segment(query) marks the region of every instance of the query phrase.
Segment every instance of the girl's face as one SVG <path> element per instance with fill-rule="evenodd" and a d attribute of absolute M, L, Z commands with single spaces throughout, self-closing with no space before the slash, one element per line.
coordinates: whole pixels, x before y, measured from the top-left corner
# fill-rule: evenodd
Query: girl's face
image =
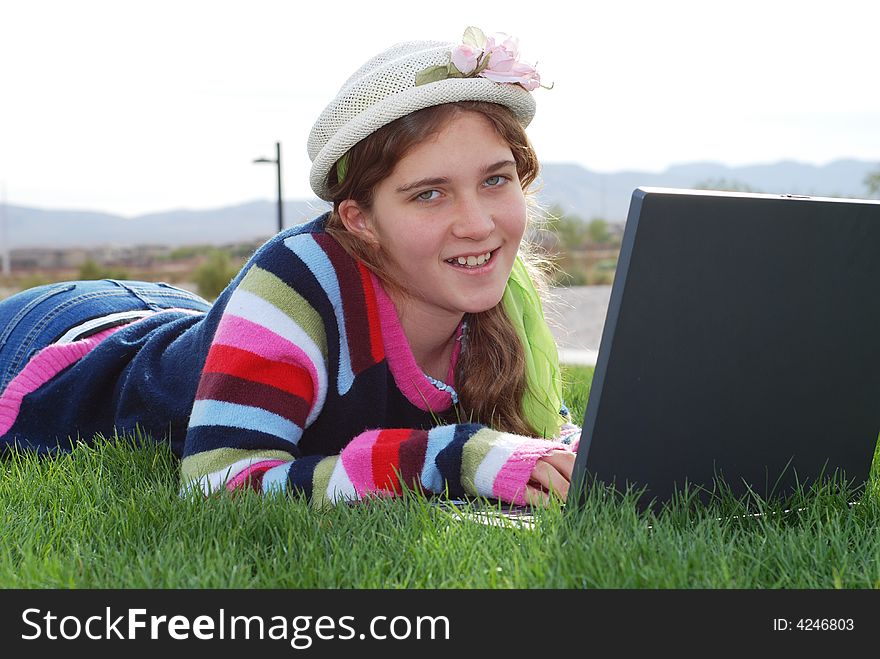
<path fill-rule="evenodd" d="M 472 112 L 460 112 L 455 115 L 440 132 L 413 148 L 397 164 L 393 172 L 375 188 L 372 209 L 348 215 L 356 221 L 348 224 L 369 241 L 379 245 L 392 263 L 392 277 L 403 285 L 416 305 L 423 311 L 438 316 L 481 312 L 494 306 L 501 300 L 526 224 L 526 205 L 511 149 L 485 116 Z"/>

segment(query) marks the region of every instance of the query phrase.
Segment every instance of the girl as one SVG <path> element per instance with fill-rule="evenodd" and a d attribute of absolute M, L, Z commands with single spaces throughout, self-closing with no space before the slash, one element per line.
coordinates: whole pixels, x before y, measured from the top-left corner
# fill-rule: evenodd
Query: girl
<path fill-rule="evenodd" d="M 308 140 L 313 191 L 332 204 L 332 212 L 277 234 L 258 250 L 213 304 L 165 284 L 108 280 L 57 284 L 21 292 L 0 304 L 0 451 L 21 447 L 50 455 L 101 433 L 141 431 L 154 438 L 168 438 L 180 462 L 184 490 L 249 487 L 265 492 L 290 491 L 307 495 L 315 505 L 400 493 L 405 486 L 453 496 L 478 495 L 516 503 L 543 504 L 568 492 L 578 431 L 561 401 L 558 358 L 521 248 L 528 215 L 526 193 L 538 174 L 538 160 L 524 132 L 536 109 L 531 92 L 540 84 L 537 72 L 519 60 L 514 38 L 489 38 L 469 27 L 462 45 L 438 42 L 402 42 L 371 59 L 350 78 L 315 123 Z"/>

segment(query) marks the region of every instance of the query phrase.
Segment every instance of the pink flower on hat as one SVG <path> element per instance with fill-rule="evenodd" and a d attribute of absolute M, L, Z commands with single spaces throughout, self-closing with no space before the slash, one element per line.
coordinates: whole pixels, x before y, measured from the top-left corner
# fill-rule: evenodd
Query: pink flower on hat
<path fill-rule="evenodd" d="M 471 72 L 475 70 L 483 53 L 482 49 L 476 47 L 469 44 L 462 44 L 452 51 L 451 58 L 452 64 L 461 72 Z"/>
<path fill-rule="evenodd" d="M 519 61 L 519 46 L 517 38 L 501 33 L 488 37 L 478 28 L 470 27 L 465 31 L 462 44 L 452 50 L 449 66 L 432 66 L 418 74 L 416 84 L 419 85 L 451 78 L 464 78 L 483 77 L 495 82 L 518 84 L 530 92 L 541 86 L 540 76 L 532 65 Z"/>
<path fill-rule="evenodd" d="M 488 65 L 479 75 L 487 78 L 496 82 L 520 83 L 527 90 L 532 91 L 540 86 L 540 77 L 537 71 L 531 66 L 518 60 L 519 56 L 518 49 L 518 39 L 501 34 L 496 36 L 507 37 L 502 43 L 496 45 L 494 37 L 488 37 L 486 44 L 486 51 L 488 55 Z"/>

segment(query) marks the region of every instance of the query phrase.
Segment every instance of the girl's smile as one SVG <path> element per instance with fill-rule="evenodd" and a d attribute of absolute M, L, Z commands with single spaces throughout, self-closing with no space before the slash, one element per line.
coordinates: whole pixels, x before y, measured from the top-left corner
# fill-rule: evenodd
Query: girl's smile
<path fill-rule="evenodd" d="M 494 264 L 491 261 L 491 256 L 499 250 L 490 250 L 484 253 L 477 254 L 461 255 L 446 260 L 447 263 L 470 274 L 481 274 L 489 271 Z"/>

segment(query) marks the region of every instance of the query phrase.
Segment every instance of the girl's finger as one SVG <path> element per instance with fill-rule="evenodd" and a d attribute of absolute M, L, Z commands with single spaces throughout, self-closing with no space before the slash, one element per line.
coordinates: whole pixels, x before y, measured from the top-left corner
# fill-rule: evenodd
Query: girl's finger
<path fill-rule="evenodd" d="M 576 457 L 575 452 L 560 450 L 552 452 L 541 459 L 552 465 L 567 480 L 570 482 Z"/>
<path fill-rule="evenodd" d="M 536 464 L 530 476 L 530 480 L 538 484 L 544 489 L 561 498 L 564 500 L 567 496 L 569 487 L 569 481 L 556 468 L 542 457 Z"/>
<path fill-rule="evenodd" d="M 530 506 L 548 507 L 550 503 L 550 495 L 546 492 L 540 489 L 527 484 L 525 494 L 525 499 Z"/>

